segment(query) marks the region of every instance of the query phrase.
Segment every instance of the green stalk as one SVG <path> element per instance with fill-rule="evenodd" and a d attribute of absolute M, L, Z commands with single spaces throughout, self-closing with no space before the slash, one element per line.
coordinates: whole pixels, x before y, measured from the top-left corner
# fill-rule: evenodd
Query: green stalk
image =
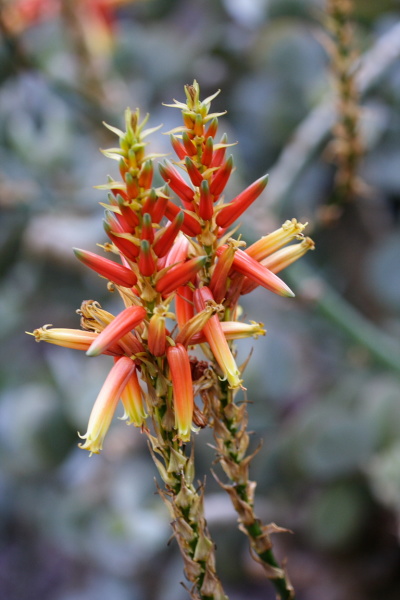
<path fill-rule="evenodd" d="M 149 389 L 153 391 L 148 403 L 154 425 L 155 435 L 147 431 L 151 453 L 165 487 L 158 490 L 170 513 L 172 521 L 171 525 L 183 559 L 185 575 L 192 585 L 190 592 L 191 598 L 198 600 L 229 600 L 223 590 L 221 583 L 216 574 L 214 550 L 214 544 L 209 534 L 204 513 L 203 486 L 197 490 L 193 484 L 195 474 L 193 450 L 189 453 L 185 444 L 179 444 L 173 429 L 173 421 L 171 409 L 171 394 L 168 390 L 164 396 L 157 396 L 156 390 L 160 387 L 157 378 L 148 378 Z"/>
<path fill-rule="evenodd" d="M 207 393 L 207 399 L 211 412 L 213 420 L 214 437 L 216 442 L 218 459 L 225 473 L 230 480 L 230 484 L 224 484 L 216 477 L 222 488 L 227 492 L 238 515 L 239 527 L 249 540 L 253 558 L 263 566 L 266 575 L 274 586 L 280 600 L 295 600 L 294 590 L 288 578 L 286 571 L 280 565 L 274 555 L 270 534 L 286 531 L 273 524 L 263 525 L 254 512 L 254 495 L 256 483 L 249 479 L 249 465 L 255 453 L 248 455 L 249 436 L 247 429 L 248 418 L 246 404 L 237 405 L 234 401 L 233 393 L 226 381 L 220 381 L 217 389 Z"/>

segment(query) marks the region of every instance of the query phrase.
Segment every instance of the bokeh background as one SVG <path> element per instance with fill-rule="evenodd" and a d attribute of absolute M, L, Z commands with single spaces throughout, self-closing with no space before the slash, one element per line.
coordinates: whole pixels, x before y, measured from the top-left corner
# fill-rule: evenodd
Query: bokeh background
<path fill-rule="evenodd" d="M 92 189 L 116 169 L 98 150 L 116 143 L 100 122 L 122 125 L 125 106 L 151 113 L 150 124 L 162 124 L 164 133 L 179 124 L 179 112 L 161 105 L 183 97 L 183 85 L 198 79 L 204 96 L 222 88 L 213 108 L 228 111 L 219 128 L 240 143 L 232 149 L 237 167 L 228 191 L 233 195 L 269 170 L 271 184 L 242 224 L 248 242 L 295 217 L 309 222 L 308 234 L 316 240 L 316 251 L 282 276 L 296 291 L 296 300 L 278 298 L 263 290 L 245 298 L 244 310 L 248 318 L 265 322 L 267 337 L 239 345 L 240 358 L 255 350 L 246 374 L 254 449 L 261 438 L 264 445 L 252 464 L 252 477 L 258 480 L 256 508 L 259 515 L 295 532 L 275 536 L 276 554 L 286 561 L 300 600 L 394 600 L 400 597 L 399 515 L 400 511 L 400 230 L 400 5 L 398 0 L 354 0 L 354 43 L 360 56 L 361 128 L 365 152 L 358 169 L 364 192 L 340 207 L 334 219 L 323 218 L 334 196 L 335 168 L 329 147 L 335 89 L 327 50 L 325 1 L 319 0 L 3 0 L 0 4 L 0 337 L 0 599 L 16 600 L 180 600 L 189 597 L 183 588 L 180 556 L 170 536 L 168 513 L 155 492 L 155 471 L 141 433 L 116 421 L 107 438 L 103 455 L 90 458 L 77 447 L 77 430 L 84 432 L 92 404 L 109 368 L 108 358 L 89 359 L 77 352 L 40 344 L 23 333 L 47 323 L 62 327 L 78 327 L 77 309 L 83 299 L 97 299 L 107 308 L 120 310 L 118 300 L 107 293 L 104 281 L 81 267 L 71 254 L 72 245 L 92 250 L 105 239 L 101 224 L 103 192 Z M 246 539 L 237 529 L 229 502 L 209 472 L 213 456 L 210 434 L 203 431 L 196 440 L 198 478 L 207 477 L 206 509 L 211 532 L 217 543 L 218 569 L 232 600 L 273 600 L 274 591 L 249 556 Z M 151 152 L 169 152 L 168 137 L 156 134 L 151 137 Z"/>

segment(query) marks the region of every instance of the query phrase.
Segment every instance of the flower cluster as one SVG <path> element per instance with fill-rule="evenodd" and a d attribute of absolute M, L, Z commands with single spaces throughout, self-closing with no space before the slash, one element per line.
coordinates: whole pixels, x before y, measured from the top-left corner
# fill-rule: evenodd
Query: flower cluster
<path fill-rule="evenodd" d="M 106 311 L 96 301 L 84 301 L 80 309 L 81 329 L 62 329 L 45 326 L 32 332 L 37 340 L 86 351 L 88 357 L 106 353 L 114 358 L 114 364 L 94 405 L 81 447 L 93 453 L 99 452 L 117 406 L 121 399 L 128 422 L 147 431 L 146 420 L 162 423 L 162 428 L 179 444 L 189 441 L 194 426 L 205 425 L 206 419 L 194 402 L 195 396 L 216 380 L 225 380 L 232 391 L 242 387 L 241 371 L 236 363 L 231 340 L 265 334 L 262 323 L 241 323 L 238 302 L 241 296 L 260 286 L 283 296 L 293 296 L 292 291 L 276 274 L 314 247 L 313 242 L 301 234 L 305 226 L 294 219 L 250 246 L 233 237 L 237 220 L 265 189 L 268 178 L 263 176 L 229 201 L 223 194 L 233 168 L 233 156 L 227 156 L 228 143 L 225 135 L 217 139 L 219 114 L 210 112 L 211 102 L 216 94 L 201 101 L 198 83 L 185 87 L 186 103 L 176 101 L 171 105 L 182 110 L 183 125 L 173 130 L 169 138 L 178 159 L 173 162 L 164 159 L 157 167 L 165 186 L 153 187 L 153 176 L 157 155 L 146 154 L 146 138 L 158 128 L 146 129 L 147 117 L 141 122 L 139 111 L 125 111 L 125 131 L 106 125 L 119 137 L 119 147 L 103 151 L 106 156 L 119 161 L 120 181 L 110 180 L 100 188 L 108 191 L 108 202 L 105 206 L 104 229 L 109 241 L 101 247 L 116 260 L 79 249 L 74 250 L 78 259 L 107 280 L 110 290 L 119 292 L 125 308 L 116 316 Z M 207 360 L 201 361 L 189 355 L 190 348 L 201 346 Z"/>

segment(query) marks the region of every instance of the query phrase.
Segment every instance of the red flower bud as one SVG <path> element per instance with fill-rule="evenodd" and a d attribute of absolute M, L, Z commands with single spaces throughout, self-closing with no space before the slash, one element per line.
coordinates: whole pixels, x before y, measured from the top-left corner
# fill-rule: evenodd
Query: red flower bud
<path fill-rule="evenodd" d="M 211 163 L 213 156 L 213 140 L 212 136 L 208 136 L 204 144 L 202 156 L 201 161 L 204 166 L 208 167 L 212 164 Z"/>
<path fill-rule="evenodd" d="M 160 164 L 159 167 L 160 173 L 163 178 L 169 186 L 178 196 L 182 201 L 185 207 L 192 210 L 193 204 L 194 190 L 189 186 L 178 172 L 172 165 L 169 161 L 165 161 L 164 165 Z"/>
<path fill-rule="evenodd" d="M 203 177 L 193 162 L 189 157 L 185 157 L 185 163 L 187 171 L 193 185 L 196 186 L 200 186 L 203 180 Z"/>
<path fill-rule="evenodd" d="M 213 118 L 208 127 L 206 135 L 208 136 L 206 137 L 210 137 L 214 138 L 217 132 L 218 128 L 218 120 L 217 118 Z"/>
<path fill-rule="evenodd" d="M 203 180 L 200 187 L 200 196 L 198 212 L 200 217 L 204 220 L 210 220 L 213 216 L 214 212 L 213 199 L 214 199 L 211 193 L 210 194 L 209 184 L 207 180 Z"/>
<path fill-rule="evenodd" d="M 142 224 L 141 237 L 142 240 L 147 240 L 151 243 L 153 242 L 154 238 L 154 231 L 152 225 L 152 219 L 150 214 L 148 213 L 144 213 L 146 214 L 143 214 Z"/>
<path fill-rule="evenodd" d="M 219 148 L 215 150 L 211 163 L 210 167 L 219 167 L 222 163 L 225 157 L 226 151 L 226 146 L 228 139 L 226 134 L 224 134 L 221 139 L 220 142 L 220 146 Z"/>
<path fill-rule="evenodd" d="M 97 255 L 91 252 L 75 248 L 73 250 L 76 256 L 79 260 L 102 276 L 108 279 L 118 285 L 125 287 L 133 287 L 137 281 L 136 275 L 129 269 L 115 262 Z"/>
<path fill-rule="evenodd" d="M 219 196 L 224 189 L 227 183 L 231 173 L 233 166 L 233 158 L 231 155 L 226 162 L 220 167 L 213 177 L 210 184 L 210 192 L 215 196 Z"/>
<path fill-rule="evenodd" d="M 234 221 L 242 215 L 245 211 L 259 196 L 266 187 L 268 180 L 268 175 L 265 175 L 257 180 L 232 200 L 230 204 L 221 209 L 216 218 L 216 222 L 220 227 L 225 228 L 229 227 Z"/>
<path fill-rule="evenodd" d="M 155 287 L 156 291 L 166 296 L 170 294 L 180 286 L 188 283 L 197 272 L 203 267 L 207 260 L 206 256 L 192 258 L 185 262 L 172 267 L 158 279 Z"/>
<path fill-rule="evenodd" d="M 192 156 L 197 154 L 197 149 L 195 145 L 189 137 L 187 133 L 188 132 L 183 132 L 182 137 L 183 144 L 187 155 Z"/>
<path fill-rule="evenodd" d="M 121 233 L 117 233 L 112 230 L 110 224 L 104 221 L 104 228 L 107 234 L 110 239 L 114 244 L 124 255 L 127 258 L 134 261 L 139 253 L 139 247 L 134 242 L 130 240 L 125 238 L 124 236 L 130 236 L 130 234 Z"/>
<path fill-rule="evenodd" d="M 199 221 L 193 216 L 184 211 L 184 219 L 181 228 L 184 233 L 192 237 L 195 237 L 201 233 L 201 227 Z M 178 206 L 174 204 L 170 201 L 167 201 L 165 212 L 165 216 L 171 221 L 175 220 L 174 219 L 181 210 Z"/>
<path fill-rule="evenodd" d="M 177 137 L 171 134 L 170 137 L 171 144 L 175 152 L 180 160 L 183 160 L 187 155 L 187 153 L 184 147 L 178 139 Z"/>
<path fill-rule="evenodd" d="M 157 237 L 153 245 L 153 249 L 155 253 L 158 257 L 162 257 L 166 255 L 172 247 L 175 239 L 181 229 L 184 217 L 183 211 L 180 211 L 172 222 L 168 226 L 163 229 Z"/>
<path fill-rule="evenodd" d="M 153 175 L 153 163 L 151 160 L 147 160 L 142 166 L 141 170 L 140 170 L 138 182 L 140 187 L 148 190 L 151 186 Z"/>
<path fill-rule="evenodd" d="M 139 271 L 143 276 L 148 277 L 154 274 L 156 267 L 155 261 L 153 257 L 151 248 L 150 244 L 148 240 L 142 240 L 141 243 L 139 256 L 138 263 Z"/>

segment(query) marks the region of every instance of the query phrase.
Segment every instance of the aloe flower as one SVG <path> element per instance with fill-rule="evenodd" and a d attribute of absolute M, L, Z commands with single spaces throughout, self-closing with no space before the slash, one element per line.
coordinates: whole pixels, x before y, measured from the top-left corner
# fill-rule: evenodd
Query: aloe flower
<path fill-rule="evenodd" d="M 242 530 L 248 533 L 255 555 L 271 567 L 278 585 L 290 591 L 285 575 L 270 558 L 270 540 L 254 515 L 252 495 L 255 486 L 248 481 L 248 443 L 246 406 L 235 404 L 235 396 L 243 387 L 243 368 L 236 365 L 234 341 L 266 334 L 262 323 L 241 321 L 240 298 L 258 286 L 287 298 L 294 297 L 293 292 L 277 274 L 314 247 L 312 240 L 303 236 L 304 225 L 293 219 L 249 246 L 231 227 L 265 191 L 269 176 L 263 175 L 230 200 L 226 190 L 234 165 L 232 156 L 225 157 L 229 145 L 226 134 L 218 135 L 220 113 L 210 112 L 213 95 L 201 101 L 198 83 L 185 87 L 186 102 L 175 101 L 171 106 L 181 111 L 183 123 L 169 133 L 176 159 L 157 163 L 161 156 L 147 153 L 147 140 L 159 127 L 146 128 L 148 116 L 141 120 L 139 110 L 125 112 L 125 130 L 106 125 L 118 138 L 120 144 L 102 153 L 119 164 L 119 180 L 110 179 L 97 188 L 106 193 L 104 231 L 108 239 L 101 248 L 113 259 L 85 250 L 75 249 L 76 258 L 106 280 L 108 289 L 121 298 L 121 310 L 116 314 L 110 313 L 93 300 L 84 301 L 80 307 L 81 329 L 64 329 L 45 326 L 32 332 L 36 340 L 85 351 L 88 357 L 106 354 L 113 357 L 114 363 L 94 404 L 81 447 L 93 454 L 100 452 L 120 399 L 124 409 L 124 419 L 138 428 L 147 437 L 154 462 L 166 488 L 160 493 L 171 511 L 174 533 L 185 562 L 185 573 L 200 599 L 227 600 L 215 571 L 214 547 L 206 527 L 201 492 L 195 487 L 193 454 L 187 453 L 186 446 L 202 427 L 213 426 L 220 463 L 232 483 L 228 490 L 238 514 Z M 157 167 L 164 182 L 161 188 L 152 184 Z"/>

